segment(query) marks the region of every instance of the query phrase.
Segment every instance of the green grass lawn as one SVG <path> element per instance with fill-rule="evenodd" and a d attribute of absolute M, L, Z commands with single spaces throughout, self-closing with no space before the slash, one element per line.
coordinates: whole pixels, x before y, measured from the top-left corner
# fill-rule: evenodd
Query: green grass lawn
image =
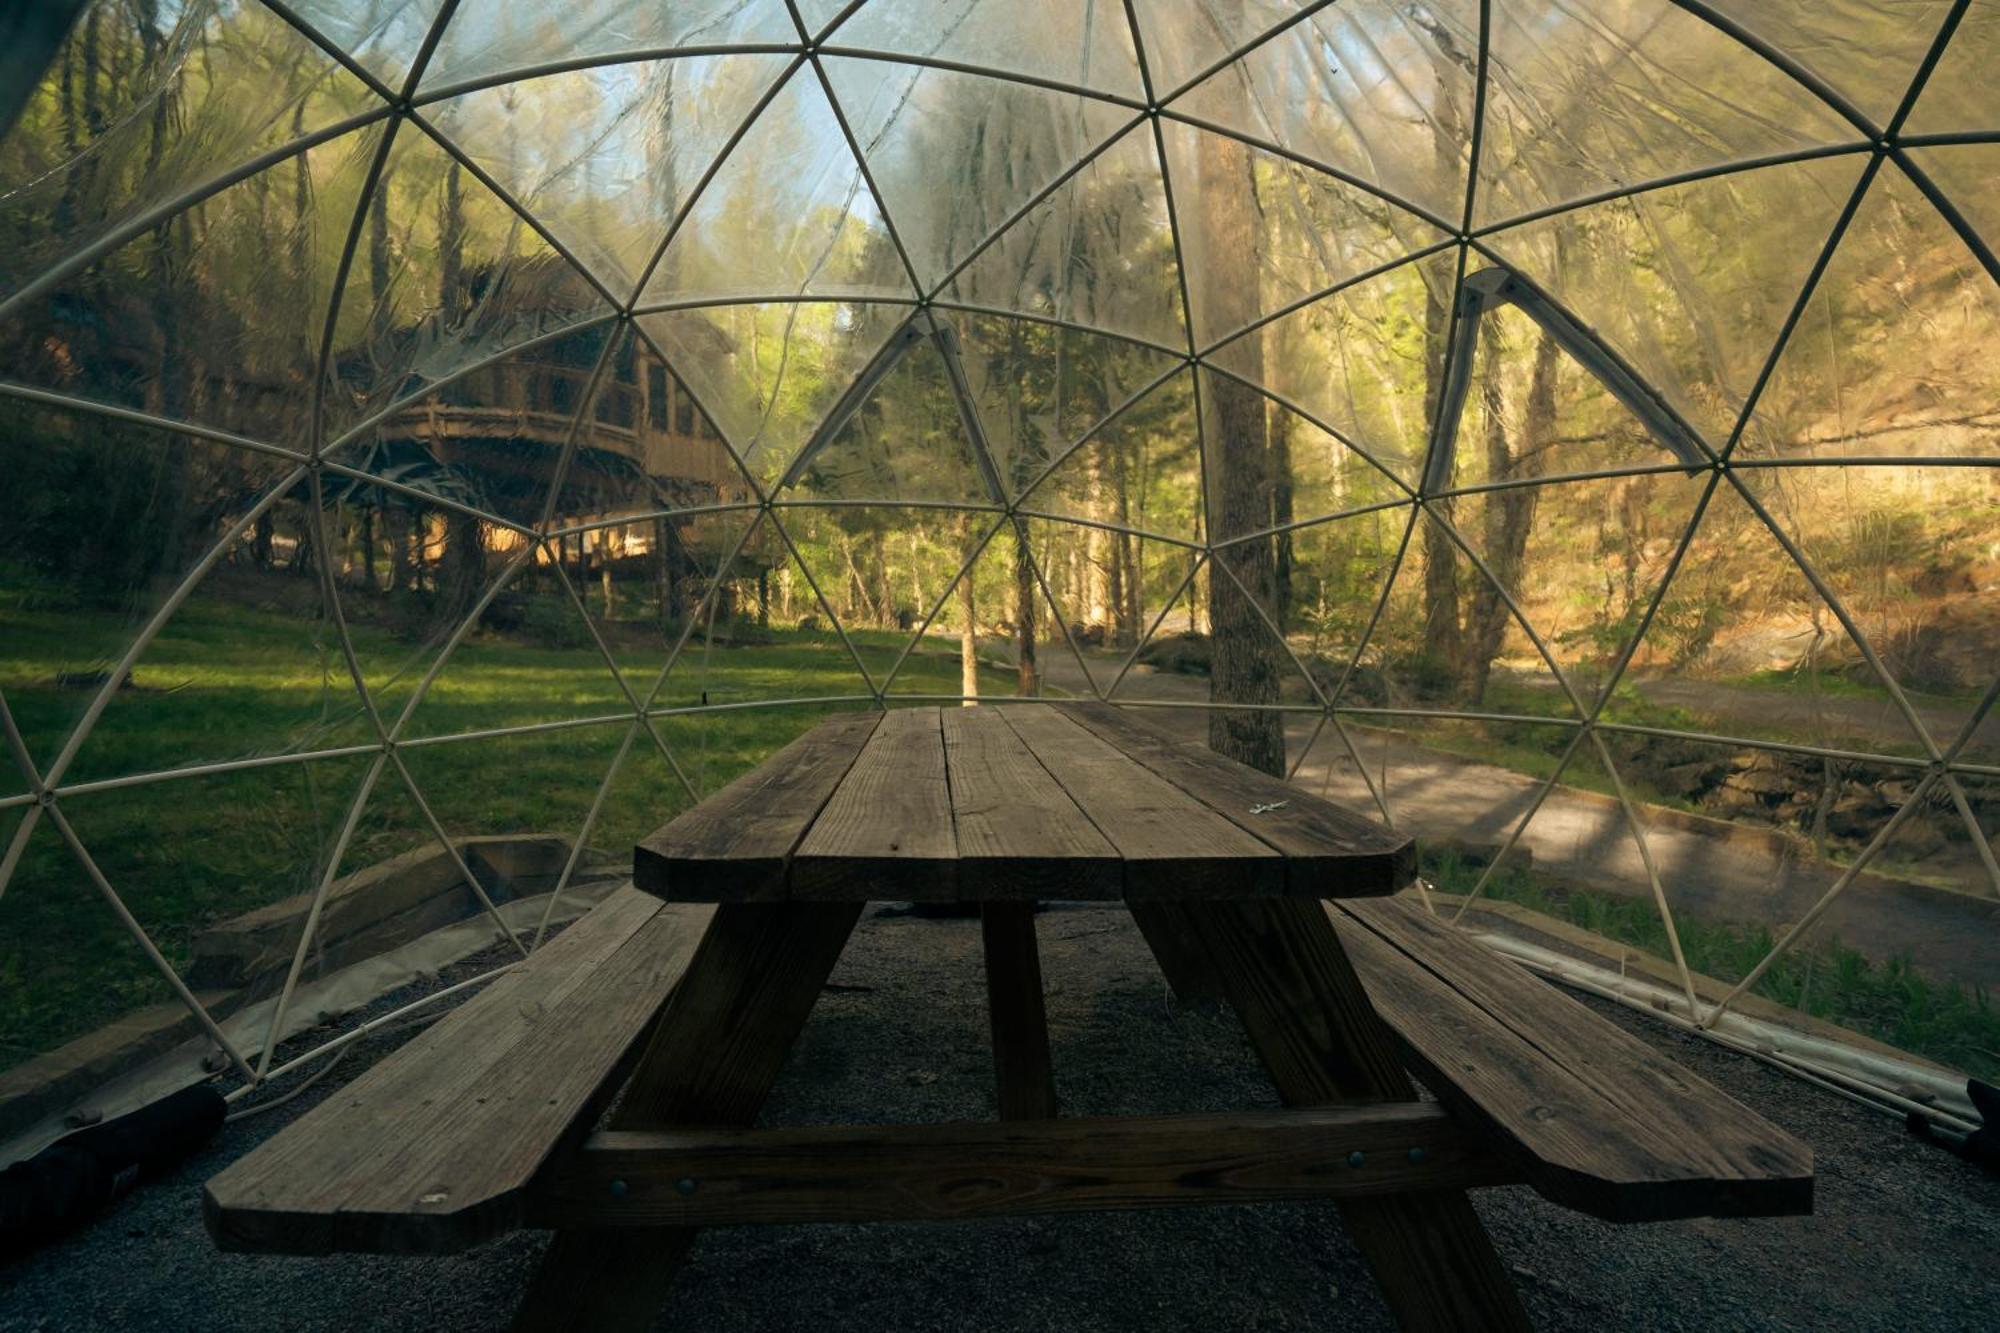
<path fill-rule="evenodd" d="M 1815 948 L 1798 947 L 1778 959 L 1751 990 L 1767 999 L 1990 1081 L 2000 1076 L 2000 1007 L 1985 990 L 1925 979 L 1903 958 L 1876 964 L 1835 939 Z M 1552 886 L 1544 876 L 1502 865 L 1483 892 L 1666 959 L 1671 954 L 1663 926 L 1652 902 L 1567 886 Z M 1770 953 L 1774 937 L 1766 928 L 1696 921 L 1676 912 L 1677 931 L 1689 969 L 1732 984 Z M 1450 854 L 1424 855 L 1423 870 L 1430 882 L 1445 893 L 1470 894 L 1483 869 Z"/>
<path fill-rule="evenodd" d="M 172 963 L 184 965 L 197 932 L 216 922 L 317 886 L 372 754 L 157 782 L 65 797 L 63 808 L 107 878 Z M 94 730 L 63 781 L 90 782 L 187 765 L 366 744 L 375 733 L 356 701 L 332 627 L 322 620 L 221 597 L 194 598 L 166 626 Z M 416 739 L 598 716 L 609 722 L 522 735 L 399 746 L 399 756 L 451 834 L 540 831 L 575 837 L 630 728 L 631 708 L 594 645 L 580 632 L 559 646 L 482 633 L 461 645 L 405 731 Z M 47 821 L 43 819 L 0 905 L 0 1067 L 50 1048 L 169 993 Z M 0 602 L 0 685 L 37 763 L 46 767 L 95 693 L 87 675 L 110 668 L 136 629 L 127 616 L 19 595 Z M 746 647 L 692 641 L 655 700 L 656 708 L 865 694 L 851 657 L 834 635 L 779 630 Z M 784 706 L 658 718 L 656 730 L 696 789 L 710 792 L 772 753 L 836 706 Z M 622 863 L 635 840 L 688 805 L 689 795 L 643 732 L 624 757 L 589 836 L 592 856 Z M 339 869 L 344 874 L 433 839 L 392 767 L 376 782 Z M 351 627 L 361 671 L 392 720 L 437 652 L 424 636 L 362 622 Z M 893 685 L 897 691 L 955 693 L 960 686 L 956 645 L 933 641 L 911 656 Z M 621 624 L 611 631 L 630 688 L 643 697 L 665 659 L 665 639 Z M 861 631 L 856 646 L 873 669 L 893 659 L 907 635 Z M 22 812 L 0 810 L 0 841 L 12 835 Z M 8 765 L 0 795 L 23 789 Z M 87 678 L 58 685 L 63 672 Z"/>

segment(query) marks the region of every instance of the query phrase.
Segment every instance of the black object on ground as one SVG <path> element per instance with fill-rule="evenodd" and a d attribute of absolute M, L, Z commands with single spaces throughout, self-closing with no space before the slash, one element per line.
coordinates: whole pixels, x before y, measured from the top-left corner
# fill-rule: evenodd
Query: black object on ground
<path fill-rule="evenodd" d="M 180 1091 L 129 1114 L 71 1133 L 37 1154 L 0 1172 L 0 1259 L 18 1254 L 77 1229 L 140 1182 L 162 1175 L 206 1144 L 222 1127 L 227 1106 L 220 1092 L 204 1084 Z"/>
<path fill-rule="evenodd" d="M 1910 1132 L 1918 1137 L 1937 1144 L 1996 1175 L 2000 1175 L 2000 1089 L 1975 1078 L 1968 1079 L 1967 1093 L 1982 1121 L 1979 1128 L 1964 1134 L 1938 1127 L 1928 1116 L 1912 1112 L 1907 1121 Z"/>

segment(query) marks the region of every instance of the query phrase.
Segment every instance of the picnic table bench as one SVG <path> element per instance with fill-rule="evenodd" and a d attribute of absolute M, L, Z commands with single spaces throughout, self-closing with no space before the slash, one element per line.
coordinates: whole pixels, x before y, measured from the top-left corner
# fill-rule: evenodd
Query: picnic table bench
<path fill-rule="evenodd" d="M 1031 705 L 839 714 L 639 844 L 633 882 L 436 1025 L 209 1182 L 203 1202 L 212 1234 L 225 1248 L 285 1252 L 452 1253 L 524 1226 L 556 1231 L 516 1322 L 522 1328 L 647 1326 L 698 1227 L 763 1222 L 927 1219 L 1318 1198 L 1336 1205 L 1406 1328 L 1524 1328 L 1526 1316 L 1465 1191 L 1523 1181 L 1550 1199 L 1612 1222 L 1809 1212 L 1812 1172 L 1809 1149 L 1632 1036 L 1393 893 L 1413 877 L 1412 843 L 1377 824 L 1102 705 Z M 1000 1119 L 993 1123 L 755 1129 L 752 1124 L 866 901 L 977 901 L 981 912 Z M 1127 1118 L 1058 1118 L 1034 933 L 1035 900 L 1122 900 L 1176 984 L 1220 993 L 1235 1009 L 1287 1109 Z"/>

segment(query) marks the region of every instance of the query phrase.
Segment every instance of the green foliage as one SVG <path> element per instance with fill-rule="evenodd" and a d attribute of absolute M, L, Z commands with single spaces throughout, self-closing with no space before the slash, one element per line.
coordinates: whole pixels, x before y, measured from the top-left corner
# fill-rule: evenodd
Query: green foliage
<path fill-rule="evenodd" d="M 1752 992 L 1782 1005 L 1870 1036 L 1900 1049 L 1989 1080 L 2000 1075 L 2000 1007 L 1984 989 L 1925 978 L 1905 956 L 1877 963 L 1835 940 L 1783 954 L 1752 988 Z M 1504 864 L 1487 882 L 1485 894 L 1573 924 L 1602 937 L 1664 958 L 1671 955 L 1664 927 L 1652 903 L 1555 882 L 1531 872 Z M 1745 976 L 1770 953 L 1774 939 L 1765 926 L 1703 921 L 1676 911 L 1674 923 L 1691 970 L 1730 984 Z M 1450 852 L 1423 857 L 1424 875 L 1441 891 L 1461 895 L 1471 892 L 1485 867 Z"/>

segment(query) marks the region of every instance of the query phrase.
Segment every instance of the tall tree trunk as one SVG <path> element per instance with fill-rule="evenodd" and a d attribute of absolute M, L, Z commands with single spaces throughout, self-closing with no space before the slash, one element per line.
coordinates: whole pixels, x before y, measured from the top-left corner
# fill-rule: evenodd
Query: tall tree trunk
<path fill-rule="evenodd" d="M 1290 453 L 1293 418 L 1290 412 L 1271 403 L 1268 414 L 1270 419 L 1271 525 L 1282 529 L 1294 521 L 1292 470 Z M 1273 617 L 1281 627 L 1287 627 L 1292 598 L 1294 545 L 1292 531 L 1278 532 L 1274 539 L 1274 593 L 1271 610 Z"/>
<path fill-rule="evenodd" d="M 481 521 L 461 510 L 447 510 L 445 549 L 439 573 L 438 585 L 445 606 L 453 617 L 467 614 L 476 603 L 483 589 L 485 570 L 484 533 Z"/>
<path fill-rule="evenodd" d="M 1452 506 L 1449 500 L 1431 500 L 1422 523 L 1424 645 L 1416 683 L 1427 692 L 1461 686 L 1465 676 L 1465 639 L 1460 618 L 1460 598 L 1456 547 L 1437 520 L 1452 521 Z M 1459 171 L 1459 147 L 1463 133 L 1457 91 L 1474 72 L 1441 23 L 1427 26 L 1442 55 L 1435 66 L 1436 88 L 1432 143 L 1434 166 L 1442 179 L 1454 179 Z M 1451 295 L 1426 282 L 1424 362 L 1424 426 L 1435 437 L 1452 323 Z"/>
<path fill-rule="evenodd" d="M 446 173 L 445 188 L 441 203 L 440 236 L 439 304 L 448 324 L 459 312 L 463 245 L 465 229 L 463 213 L 463 196 L 460 164 L 454 159 Z"/>
<path fill-rule="evenodd" d="M 1269 705 L 1279 703 L 1281 646 L 1274 642 L 1250 597 L 1272 598 L 1274 591 L 1273 543 L 1264 538 L 1216 548 L 1209 575 L 1210 697 L 1213 703 Z M 1199 252 L 1208 259 L 1201 290 L 1214 326 L 1223 330 L 1247 324 L 1258 316 L 1255 291 L 1246 290 L 1242 273 L 1256 274 L 1261 229 L 1253 172 L 1247 148 L 1219 135 L 1203 135 L 1199 157 Z M 1236 379 L 1210 374 L 1202 389 L 1202 429 L 1208 453 L 1210 539 L 1269 527 L 1271 481 L 1264 398 Z M 1276 776 L 1285 772 L 1285 743 L 1282 714 L 1266 708 L 1210 711 L 1209 744 L 1217 751 Z M 1243 339 L 1244 355 L 1262 359 L 1262 339 Z M 1234 367 L 1252 381 L 1262 379 L 1261 364 Z"/>
<path fill-rule="evenodd" d="M 269 571 L 272 565 L 272 548 L 275 524 L 271 507 L 267 506 L 257 517 L 253 526 L 250 547 L 253 561 L 258 570 Z"/>
<path fill-rule="evenodd" d="M 1498 655 L 1512 616 L 1498 588 L 1519 596 L 1526 542 L 1531 529 L 1539 487 L 1521 486 L 1491 492 L 1486 498 L 1485 558 L 1499 585 L 1481 577 L 1473 588 L 1468 617 L 1466 702 L 1483 705 L 1494 660 Z M 1537 476 L 1545 469 L 1545 449 L 1555 430 L 1554 380 L 1557 367 L 1556 346 L 1545 334 L 1538 337 L 1524 415 L 1521 449 L 1511 450 L 1500 375 L 1489 372 L 1482 387 L 1488 474 L 1491 480 L 1514 480 Z M 1498 334 L 1489 323 L 1485 335 L 1491 367 L 1500 364 Z"/>
<path fill-rule="evenodd" d="M 80 126 L 76 98 L 75 58 L 73 44 L 64 42 L 60 64 L 58 91 L 60 140 L 65 162 L 74 161 L 81 144 Z M 81 191 L 82 171 L 74 167 L 64 173 L 64 183 L 53 214 L 54 228 L 58 235 L 68 235 L 75 227 L 77 202 Z"/>
<path fill-rule="evenodd" d="M 1417 685 L 1427 694 L 1450 689 L 1464 680 L 1465 648 L 1461 624 L 1457 550 L 1443 525 L 1452 521 L 1453 507 L 1450 499 L 1429 498 L 1422 524 L 1423 659 L 1419 666 Z M 1426 365 L 1425 422 L 1435 423 L 1439 409 L 1439 392 L 1450 328 L 1450 311 L 1442 295 L 1426 288 Z"/>
<path fill-rule="evenodd" d="M 385 300 L 391 279 L 391 246 L 389 232 L 389 172 L 386 166 L 377 181 L 369 203 L 369 240 L 370 256 L 369 277 L 372 315 L 381 319 L 385 313 Z"/>
<path fill-rule="evenodd" d="M 967 707 L 978 695 L 977 626 L 976 592 L 973 568 L 967 568 L 960 579 L 957 590 L 960 630 L 961 695 L 965 696 Z M 970 549 L 974 522 L 972 514 L 961 515 L 959 527 L 961 549 Z"/>
<path fill-rule="evenodd" d="M 603 618 L 608 623 L 617 620 L 613 570 L 614 556 L 612 530 L 604 529 L 599 532 L 598 547 L 600 590 L 603 602 Z"/>
<path fill-rule="evenodd" d="M 679 616 L 678 581 L 674 547 L 678 545 L 670 521 L 662 516 L 654 519 L 653 547 L 657 617 L 658 625 L 664 630 Z"/>
<path fill-rule="evenodd" d="M 371 504 L 363 507 L 361 529 L 362 563 L 366 589 L 372 593 L 377 591 L 376 546 L 376 508 Z"/>
<path fill-rule="evenodd" d="M 1017 653 L 1016 693 L 1024 697 L 1039 694 L 1039 677 L 1036 640 L 1038 590 L 1025 523 L 1016 520 L 1014 526 L 1015 551 L 1014 572 L 1016 610 L 1015 625 Z"/>

